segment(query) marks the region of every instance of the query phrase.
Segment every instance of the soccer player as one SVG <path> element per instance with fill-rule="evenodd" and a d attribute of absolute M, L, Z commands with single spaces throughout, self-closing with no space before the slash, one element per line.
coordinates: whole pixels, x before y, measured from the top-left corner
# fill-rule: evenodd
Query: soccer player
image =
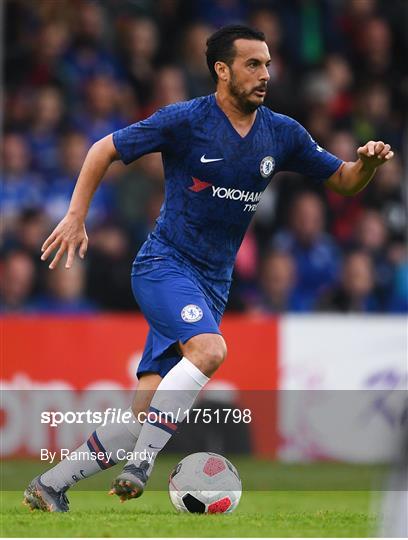
<path fill-rule="evenodd" d="M 53 270 L 67 252 L 66 269 L 71 268 L 77 248 L 84 259 L 88 242 L 85 220 L 92 196 L 111 163 L 118 158 L 127 164 L 150 152 L 161 152 L 166 180 L 165 198 L 156 226 L 136 256 L 132 269 L 132 286 L 134 295 L 149 325 L 149 332 L 137 375 L 139 383 L 132 406 L 135 421 L 98 428 L 78 450 L 85 452 L 102 452 L 103 459 L 65 460 L 32 481 L 24 495 L 30 507 L 53 511 L 68 511 L 68 502 L 65 492 L 74 483 L 116 463 L 113 457 L 119 448 L 134 451 L 135 458 L 128 462 L 113 484 L 111 492 L 124 500 L 140 496 L 152 470 L 155 458 L 174 433 L 201 390 L 226 357 L 226 345 L 219 328 L 226 303 L 236 254 L 263 192 L 277 171 L 288 170 L 302 173 L 343 195 L 352 195 L 362 190 L 372 178 L 377 167 L 392 158 L 393 154 L 388 143 L 371 141 L 358 149 L 357 161 L 345 163 L 319 146 L 298 122 L 262 106 L 269 78 L 269 51 L 262 33 L 243 26 L 229 26 L 220 29 L 208 38 L 206 55 L 209 69 L 216 83 L 216 93 L 163 108 L 147 119 L 120 130 L 95 143 L 90 149 L 82 167 L 67 213 L 43 245 L 42 261 L 57 251 L 49 266 Z M 137 422 L 141 411 L 155 412 L 157 421 Z M 172 413 L 171 421 L 164 420 L 159 412 Z M 150 460 L 139 458 L 149 451 Z"/>

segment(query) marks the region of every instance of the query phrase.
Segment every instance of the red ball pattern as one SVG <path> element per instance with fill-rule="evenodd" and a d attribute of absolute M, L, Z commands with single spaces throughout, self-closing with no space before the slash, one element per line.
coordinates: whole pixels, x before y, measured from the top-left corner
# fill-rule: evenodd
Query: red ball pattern
<path fill-rule="evenodd" d="M 219 500 L 213 503 L 208 506 L 208 513 L 222 513 L 226 512 L 231 505 L 231 500 L 227 497 L 224 498 Z"/>
<path fill-rule="evenodd" d="M 214 457 L 210 457 L 206 462 L 203 469 L 204 473 L 211 477 L 221 472 L 226 469 L 226 466 L 223 460 L 219 458 Z"/>

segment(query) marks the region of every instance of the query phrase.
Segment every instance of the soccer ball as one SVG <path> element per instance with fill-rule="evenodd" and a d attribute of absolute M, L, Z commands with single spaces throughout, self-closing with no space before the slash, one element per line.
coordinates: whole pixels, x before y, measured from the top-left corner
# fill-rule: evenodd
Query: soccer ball
<path fill-rule="evenodd" d="M 224 457 L 215 453 L 199 452 L 188 456 L 178 463 L 171 473 L 169 479 L 169 490 L 170 498 L 176 510 L 180 512 L 203 513 L 231 513 L 238 505 L 242 492 L 242 484 L 236 468 Z"/>

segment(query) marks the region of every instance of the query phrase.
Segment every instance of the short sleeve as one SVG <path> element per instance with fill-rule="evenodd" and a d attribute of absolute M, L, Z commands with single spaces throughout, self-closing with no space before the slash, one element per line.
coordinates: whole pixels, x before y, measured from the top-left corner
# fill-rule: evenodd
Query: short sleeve
<path fill-rule="evenodd" d="M 303 126 L 293 119 L 289 119 L 291 120 L 289 127 L 290 131 L 291 151 L 285 163 L 285 169 L 305 175 L 321 182 L 328 179 L 341 165 L 344 162 L 318 145 Z"/>
<path fill-rule="evenodd" d="M 123 163 L 128 164 L 134 161 L 144 155 L 155 152 L 163 152 L 170 145 L 172 140 L 174 140 L 178 122 L 180 122 L 183 115 L 181 113 L 180 108 L 174 105 L 170 105 L 159 110 L 146 119 L 128 126 L 113 133 L 113 143 Z"/>

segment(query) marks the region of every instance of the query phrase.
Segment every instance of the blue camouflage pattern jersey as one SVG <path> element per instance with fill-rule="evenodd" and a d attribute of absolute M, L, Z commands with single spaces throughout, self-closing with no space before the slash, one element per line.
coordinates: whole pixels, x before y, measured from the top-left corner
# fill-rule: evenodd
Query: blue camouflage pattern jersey
<path fill-rule="evenodd" d="M 227 300 L 235 257 L 262 195 L 275 173 L 284 170 L 299 172 L 321 182 L 337 171 L 342 161 L 320 147 L 297 121 L 282 114 L 278 114 L 263 106 L 258 108 L 253 126 L 245 137 L 241 137 L 232 125 L 212 95 L 167 106 L 146 119 L 115 132 L 113 142 L 122 161 L 127 164 L 150 152 L 162 152 L 165 178 L 165 197 L 155 228 L 139 252 L 134 263 L 134 271 L 153 260 L 160 258 L 171 258 L 197 279 L 205 293 L 211 298 L 215 306 L 222 314 Z"/>

